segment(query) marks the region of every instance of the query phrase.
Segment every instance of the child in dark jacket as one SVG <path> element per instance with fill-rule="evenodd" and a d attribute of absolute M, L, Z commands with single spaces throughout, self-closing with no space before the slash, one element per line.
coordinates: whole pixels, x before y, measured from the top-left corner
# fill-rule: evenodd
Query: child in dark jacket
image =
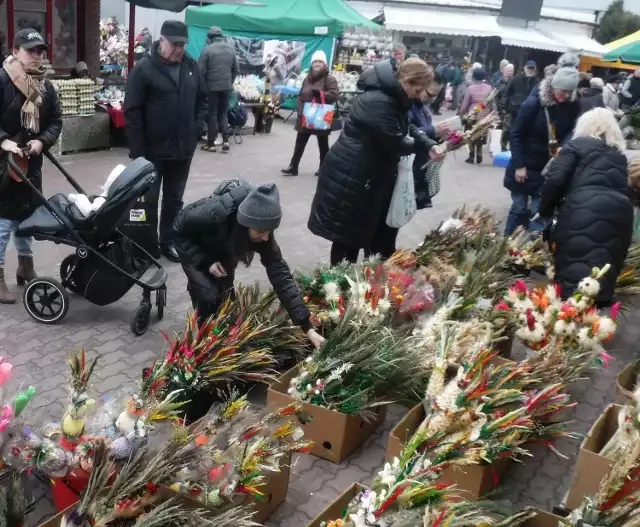
<path fill-rule="evenodd" d="M 412 107 L 409 112 L 409 121 L 432 140 L 437 141 L 437 137 L 447 131 L 448 127 L 443 124 L 434 125 L 431 113 L 428 108 L 430 101 L 437 96 L 444 80 L 441 76 L 435 73 L 434 80 L 429 88 L 423 92 L 423 100 L 418 101 L 414 101 Z M 429 160 L 428 153 L 416 152 L 413 166 L 413 172 L 417 206 L 418 210 L 432 207 L 432 203 L 426 178 L 426 170 L 424 167 Z"/>
<path fill-rule="evenodd" d="M 432 203 L 426 178 L 426 170 L 424 166 L 429 160 L 428 155 L 418 151 L 415 155 L 413 166 L 413 175 L 417 206 L 418 210 L 432 207 Z M 421 101 L 414 101 L 413 105 L 409 113 L 409 117 L 410 123 L 414 125 L 431 139 L 436 140 L 436 134 L 431 115 L 425 104 Z"/>

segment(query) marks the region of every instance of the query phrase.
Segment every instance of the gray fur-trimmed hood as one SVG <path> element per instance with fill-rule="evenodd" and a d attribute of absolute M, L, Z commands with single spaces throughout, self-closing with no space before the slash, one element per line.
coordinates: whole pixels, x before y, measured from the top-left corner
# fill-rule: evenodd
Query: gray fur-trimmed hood
<path fill-rule="evenodd" d="M 552 93 L 551 79 L 549 78 L 543 80 L 539 85 L 538 89 L 539 91 L 539 98 L 540 102 L 543 107 L 549 107 L 558 105 L 557 101 L 553 98 Z M 569 99 L 565 102 L 575 102 L 577 99 L 577 90 L 574 90 Z"/>

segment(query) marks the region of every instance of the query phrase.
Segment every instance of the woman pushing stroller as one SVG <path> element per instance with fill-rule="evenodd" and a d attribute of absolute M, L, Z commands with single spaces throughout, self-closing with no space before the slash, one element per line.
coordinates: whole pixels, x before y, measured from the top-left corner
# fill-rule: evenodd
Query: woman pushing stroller
<path fill-rule="evenodd" d="M 190 204 L 180 212 L 174 224 L 176 249 L 188 280 L 188 290 L 194 307 L 197 311 L 201 322 L 216 313 L 226 296 L 233 293 L 235 270 L 239 263 L 249 266 L 257 252 L 277 296 L 294 323 L 302 328 L 313 345 L 318 349 L 325 341 L 313 328 L 309 311 L 305 304 L 288 266 L 274 237 L 274 231 L 279 227 L 282 216 L 278 190 L 275 184 L 261 185 L 255 188 L 243 181 L 233 180 L 222 183 L 211 196 Z"/>
<path fill-rule="evenodd" d="M 42 189 L 42 151 L 52 146 L 60 135 L 62 123 L 59 100 L 54 87 L 45 77 L 45 69 L 42 65 L 43 56 L 48 47 L 38 32 L 33 29 L 23 29 L 15 34 L 12 53 L 4 62 L 0 71 L 0 304 L 15 303 L 15 297 L 9 290 L 5 280 L 4 267 L 5 253 L 11 235 L 17 228 L 21 221 L 27 218 L 37 206 L 34 195 L 28 186 L 9 170 L 8 155 L 13 154 L 14 159 L 36 188 Z M 32 239 L 13 236 L 18 255 L 17 282 L 22 285 L 36 277 L 33 264 Z"/>

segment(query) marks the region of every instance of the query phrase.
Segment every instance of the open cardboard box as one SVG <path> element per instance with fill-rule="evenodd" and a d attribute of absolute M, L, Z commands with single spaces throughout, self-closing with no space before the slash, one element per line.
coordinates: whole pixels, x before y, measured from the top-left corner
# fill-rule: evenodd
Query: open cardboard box
<path fill-rule="evenodd" d="M 342 494 L 333 502 L 327 506 L 324 510 L 309 523 L 307 527 L 320 527 L 322 522 L 327 522 L 339 519 L 341 519 L 345 510 L 353 498 L 365 488 L 364 486 L 358 483 L 355 483 Z"/>
<path fill-rule="evenodd" d="M 470 465 L 463 467 L 451 467 L 444 470 L 440 481 L 455 483 L 458 489 L 463 491 L 473 499 L 477 499 L 489 492 L 494 490 L 500 477 L 505 471 L 509 465 L 509 460 L 499 460 L 489 464 Z M 391 431 L 388 442 L 386 456 L 386 460 L 390 462 L 395 457 L 399 457 L 404 445 L 415 432 L 425 418 L 425 412 L 422 403 L 414 406 L 396 427 Z"/>
<path fill-rule="evenodd" d="M 618 428 L 618 415 L 623 407 L 613 404 L 608 406 L 595 422 L 581 445 L 571 485 L 564 506 L 568 509 L 572 510 L 579 507 L 584 497 L 597 493 L 602 480 L 609 472 L 615 460 L 601 456 L 599 453 Z"/>
<path fill-rule="evenodd" d="M 633 397 L 633 393 L 636 388 L 636 383 L 638 375 L 640 372 L 640 361 L 628 364 L 617 376 L 616 391 L 617 395 L 616 400 L 617 403 L 622 405 L 629 404 Z"/>
<path fill-rule="evenodd" d="M 559 521 L 563 519 L 559 516 L 558 516 L 546 511 L 536 510 L 537 514 L 536 516 L 522 525 L 522 527 L 558 527 Z"/>
<path fill-rule="evenodd" d="M 376 418 L 369 422 L 364 421 L 361 417 L 349 415 L 317 406 L 304 403 L 301 410 L 311 418 L 307 424 L 300 423 L 296 417 L 292 416 L 298 426 L 303 429 L 305 438 L 314 441 L 314 445 L 311 451 L 312 455 L 337 463 L 341 462 L 349 455 L 384 422 L 386 415 L 386 406 L 377 407 Z M 282 408 L 296 402 L 293 398 L 287 394 L 291 379 L 298 374 L 299 364 L 281 376 L 269 388 L 267 394 L 267 404 L 269 408 L 274 409 Z"/>

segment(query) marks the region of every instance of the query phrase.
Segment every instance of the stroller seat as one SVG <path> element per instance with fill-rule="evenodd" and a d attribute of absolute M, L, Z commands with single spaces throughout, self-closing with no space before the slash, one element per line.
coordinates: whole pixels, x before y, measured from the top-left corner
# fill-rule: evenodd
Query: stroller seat
<path fill-rule="evenodd" d="M 105 203 L 96 211 L 85 218 L 79 209 L 62 194 L 57 194 L 51 197 L 46 204 L 41 205 L 25 220 L 19 226 L 17 234 L 21 236 L 35 236 L 39 235 L 51 236 L 60 235 L 66 231 L 68 225 L 74 230 L 91 231 L 97 234 L 99 238 L 105 237 L 113 230 L 135 201 L 151 188 L 156 178 L 155 169 L 152 163 L 143 158 L 138 158 L 128 165 L 125 169 L 112 183 L 107 194 Z"/>
<path fill-rule="evenodd" d="M 18 230 L 18 234 L 25 236 L 31 236 L 36 233 L 48 235 L 54 235 L 64 229 L 62 222 L 56 216 L 60 218 L 66 216 L 69 205 L 67 198 L 61 194 L 56 194 L 49 199 L 48 202 L 54 212 L 42 204 L 25 220 L 21 223 Z"/>

